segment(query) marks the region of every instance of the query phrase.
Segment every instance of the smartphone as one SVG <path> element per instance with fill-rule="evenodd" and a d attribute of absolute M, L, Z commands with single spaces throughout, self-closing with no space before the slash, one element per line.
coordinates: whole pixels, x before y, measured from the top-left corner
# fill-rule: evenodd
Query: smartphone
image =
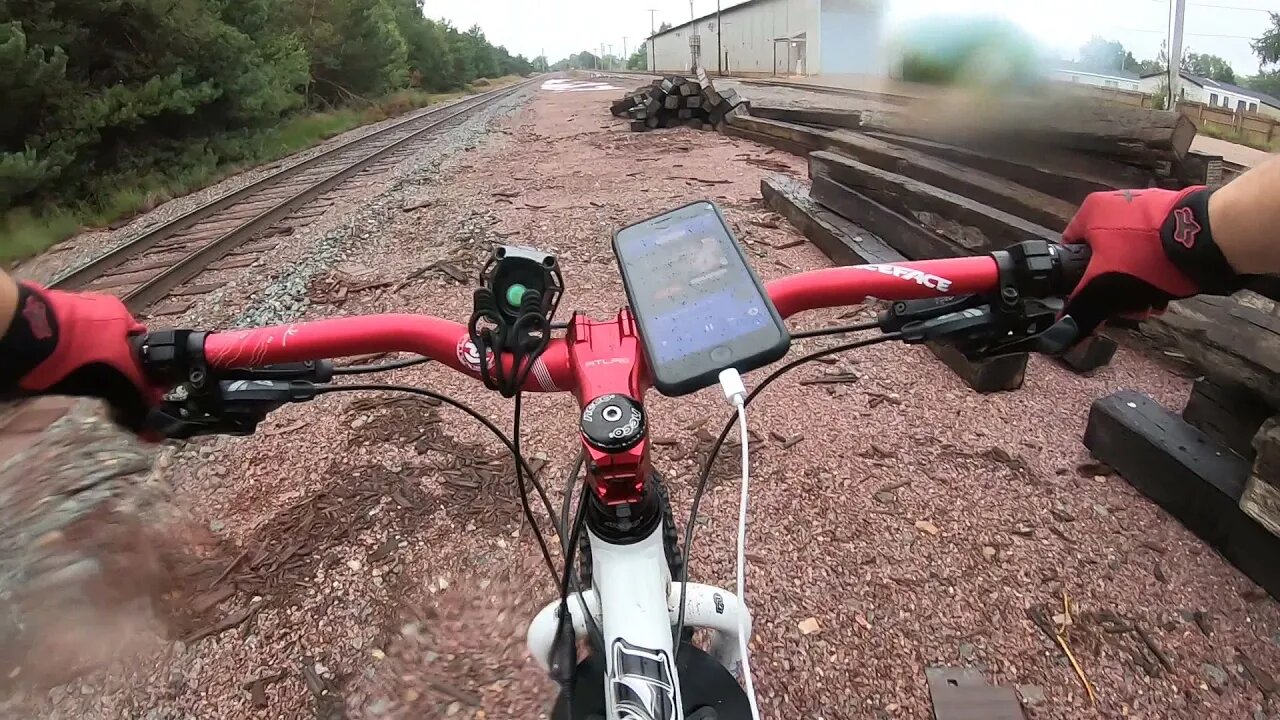
<path fill-rule="evenodd" d="M 616 232 L 613 243 L 629 304 L 638 324 L 654 387 L 665 396 L 680 396 L 717 383 L 719 373 L 730 366 L 743 373 L 781 359 L 789 349 L 790 335 L 717 206 L 708 201 L 700 201 L 626 227 Z"/>

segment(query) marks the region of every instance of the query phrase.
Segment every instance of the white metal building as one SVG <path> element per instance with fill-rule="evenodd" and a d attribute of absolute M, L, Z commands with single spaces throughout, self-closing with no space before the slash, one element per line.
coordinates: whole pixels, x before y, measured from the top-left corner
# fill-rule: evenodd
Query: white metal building
<path fill-rule="evenodd" d="M 883 75 L 887 67 L 884 57 L 882 32 L 884 12 L 884 0 L 750 0 L 721 11 L 718 23 L 715 12 L 657 34 L 647 41 L 650 70 L 656 72 L 688 72 L 692 65 L 691 40 L 699 46 L 701 65 L 711 72 L 768 76 L 836 74 Z"/>
<path fill-rule="evenodd" d="M 1060 61 L 1050 68 L 1050 79 L 1068 82 L 1137 91 L 1140 89 L 1139 74 L 1125 70 L 1117 70 L 1099 71 L 1078 63 L 1067 61 Z"/>

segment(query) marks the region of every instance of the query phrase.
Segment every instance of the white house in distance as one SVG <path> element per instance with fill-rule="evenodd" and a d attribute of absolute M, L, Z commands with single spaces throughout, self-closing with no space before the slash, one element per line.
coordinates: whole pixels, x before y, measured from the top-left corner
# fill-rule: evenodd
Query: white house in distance
<path fill-rule="evenodd" d="M 1233 111 L 1244 111 L 1280 119 L 1280 100 L 1259 91 L 1182 72 L 1181 94 L 1183 99 Z M 1166 73 L 1155 73 L 1142 76 L 1139 88 L 1145 93 L 1156 94 L 1166 85 Z"/>
<path fill-rule="evenodd" d="M 1049 77 L 1053 80 L 1105 87 L 1136 91 L 1140 90 L 1140 76 L 1136 73 L 1125 70 L 1095 70 L 1076 62 L 1070 61 L 1058 61 L 1050 67 Z"/>
<path fill-rule="evenodd" d="M 697 35 L 701 65 L 710 72 L 768 76 L 836 74 L 882 75 L 886 72 L 882 34 L 885 0 L 747 0 L 718 14 L 712 13 L 658 33 L 647 40 L 649 70 L 659 73 L 689 72 L 692 62 L 691 37 Z"/>

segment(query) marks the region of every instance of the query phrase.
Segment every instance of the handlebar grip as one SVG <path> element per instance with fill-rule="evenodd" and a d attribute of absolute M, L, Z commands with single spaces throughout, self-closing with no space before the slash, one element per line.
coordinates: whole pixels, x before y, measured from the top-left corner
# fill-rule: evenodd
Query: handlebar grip
<path fill-rule="evenodd" d="M 1092 257 L 1092 249 L 1086 244 L 1060 244 L 1056 246 L 1058 262 L 1055 293 L 1063 295 L 1070 295 L 1083 278 Z"/>

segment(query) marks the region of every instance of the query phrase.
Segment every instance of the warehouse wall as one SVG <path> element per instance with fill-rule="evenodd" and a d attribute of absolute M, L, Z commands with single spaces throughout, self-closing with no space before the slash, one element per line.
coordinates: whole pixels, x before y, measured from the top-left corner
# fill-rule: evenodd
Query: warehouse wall
<path fill-rule="evenodd" d="M 723 28 L 718 27 L 714 17 L 699 19 L 696 28 L 702 43 L 702 64 L 713 73 L 720 67 L 717 57 L 717 39 L 727 60 L 727 72 L 760 75 L 787 74 L 788 43 L 777 43 L 776 56 L 774 38 L 787 37 L 791 39 L 804 33 L 808 42 L 793 43 L 791 71 L 802 70 L 810 75 L 818 72 L 816 59 L 821 57 L 821 48 L 817 30 L 820 0 L 761 0 L 725 10 L 721 14 Z M 689 37 L 696 31 L 694 25 L 686 24 L 650 39 L 651 68 L 659 72 L 681 72 L 690 69 Z M 802 51 L 806 60 L 802 67 L 797 61 Z"/>
<path fill-rule="evenodd" d="M 820 22 L 821 42 L 820 65 L 823 75 L 855 74 L 884 75 L 887 69 L 882 37 L 883 29 L 884 5 L 878 0 L 821 0 Z"/>

